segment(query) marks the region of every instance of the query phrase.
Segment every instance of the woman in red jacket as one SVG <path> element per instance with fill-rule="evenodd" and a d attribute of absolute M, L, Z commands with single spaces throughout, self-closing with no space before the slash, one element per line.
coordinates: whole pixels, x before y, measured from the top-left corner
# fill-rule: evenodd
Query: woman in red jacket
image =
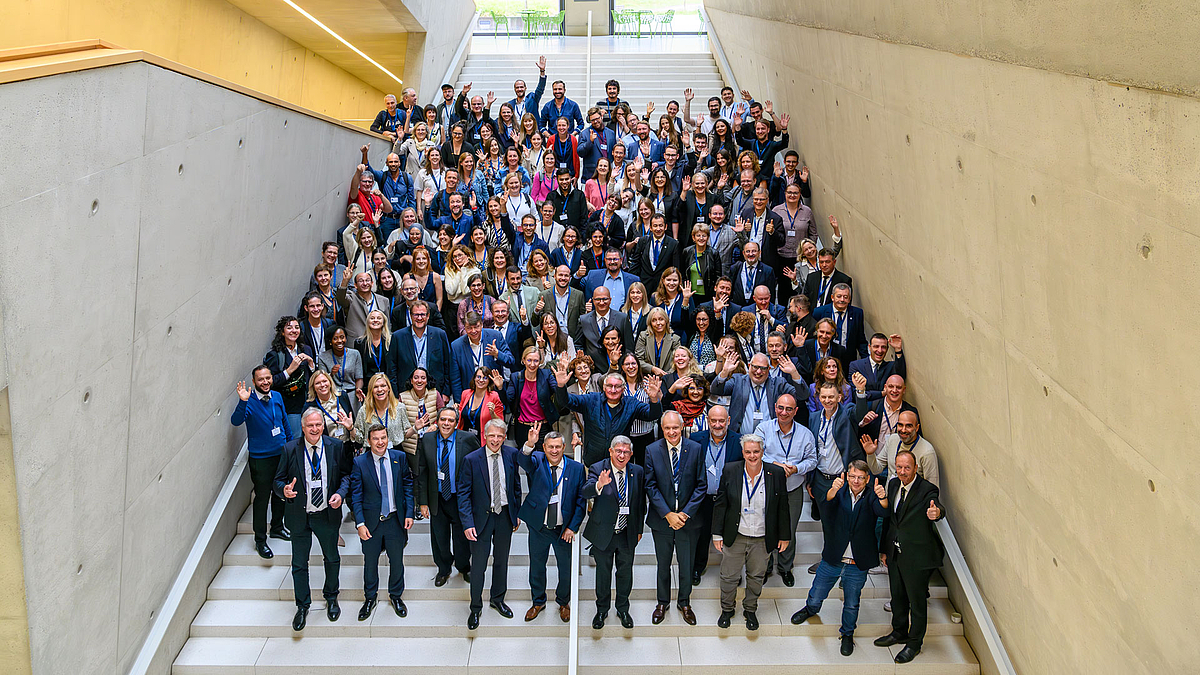
<path fill-rule="evenodd" d="M 459 405 L 459 429 L 470 430 L 481 434 L 487 423 L 492 418 L 504 420 L 504 406 L 498 390 L 504 383 L 502 375 L 497 371 L 482 367 L 477 367 L 474 373 L 471 388 L 463 391 Z"/>

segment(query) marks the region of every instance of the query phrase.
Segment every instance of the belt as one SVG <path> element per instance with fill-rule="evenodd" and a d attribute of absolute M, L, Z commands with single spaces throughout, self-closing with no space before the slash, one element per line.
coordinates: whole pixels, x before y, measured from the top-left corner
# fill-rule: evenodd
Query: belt
<path fill-rule="evenodd" d="M 817 471 L 821 476 L 828 480 L 834 480 L 840 476 L 840 474 L 827 474 L 823 472 Z"/>
<path fill-rule="evenodd" d="M 856 565 L 856 564 L 853 558 L 844 557 L 843 556 L 842 561 L 843 564 Z"/>
<path fill-rule="evenodd" d="M 378 518 L 381 522 L 385 521 L 389 519 L 397 513 L 394 511 L 392 512 L 391 512 L 386 515 L 382 515 Z"/>

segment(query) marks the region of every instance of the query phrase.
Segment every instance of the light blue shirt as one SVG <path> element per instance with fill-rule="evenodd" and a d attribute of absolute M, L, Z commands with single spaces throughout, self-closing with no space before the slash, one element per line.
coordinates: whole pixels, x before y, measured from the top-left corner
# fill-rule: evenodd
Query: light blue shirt
<path fill-rule="evenodd" d="M 606 272 L 604 278 L 604 287 L 610 290 L 612 301 L 611 307 L 619 311 L 624 304 L 626 291 L 623 273 L 618 273 L 617 279 L 613 279 L 611 275 Z"/>
<path fill-rule="evenodd" d="M 749 392 L 742 422 L 739 428 L 742 434 L 758 428 L 763 423 L 772 419 L 774 401 L 768 400 L 767 389 L 767 383 L 761 384 L 761 399 L 759 399 L 760 393 L 756 391 L 755 385 L 751 381 L 747 381 Z"/>
<path fill-rule="evenodd" d="M 845 470 L 844 464 L 834 436 L 833 429 L 837 414 L 832 418 L 826 418 L 824 408 L 819 412 L 821 424 L 816 442 L 816 446 L 819 457 L 818 467 L 824 473 L 832 475 L 839 474 Z"/>
<path fill-rule="evenodd" d="M 420 368 L 426 368 L 427 358 L 427 335 L 423 335 L 419 338 L 414 334 L 413 338 L 416 356 L 416 365 Z"/>
<path fill-rule="evenodd" d="M 708 495 L 715 495 L 719 486 L 720 476 L 725 463 L 729 440 L 728 435 L 719 443 L 713 442 L 711 436 L 709 443 L 704 449 L 704 458 L 706 471 L 707 491 Z"/>
<path fill-rule="evenodd" d="M 756 428 L 754 433 L 763 437 L 765 442 L 763 461 L 775 463 L 791 464 L 797 467 L 797 472 L 786 479 L 788 492 L 803 486 L 805 475 L 817 466 L 817 453 L 815 440 L 809 429 L 793 421 L 790 433 L 781 434 L 778 419 L 764 421 Z"/>

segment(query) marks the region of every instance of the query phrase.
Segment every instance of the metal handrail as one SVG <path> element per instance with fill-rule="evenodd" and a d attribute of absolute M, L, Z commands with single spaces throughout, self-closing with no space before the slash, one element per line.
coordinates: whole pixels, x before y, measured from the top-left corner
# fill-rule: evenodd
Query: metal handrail
<path fill-rule="evenodd" d="M 719 70 L 728 85 L 732 87 L 736 93 L 741 91 L 738 84 L 733 70 L 726 56 L 712 23 L 703 7 L 698 10 L 702 14 L 703 18 L 702 26 L 709 26 L 707 33 L 711 50 L 716 58 Z"/>

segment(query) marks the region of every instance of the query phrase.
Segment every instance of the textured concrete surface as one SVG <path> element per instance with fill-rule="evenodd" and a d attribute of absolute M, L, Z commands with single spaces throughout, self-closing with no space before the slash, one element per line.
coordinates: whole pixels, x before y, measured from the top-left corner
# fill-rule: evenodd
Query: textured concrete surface
<path fill-rule="evenodd" d="M 0 136 L 13 141 L 0 150 L 0 299 L 12 425 L 12 444 L 33 669 L 37 673 L 123 673 L 133 659 L 245 436 L 227 422 L 236 401 L 233 384 L 263 357 L 277 316 L 294 311 L 323 239 L 339 225 L 358 146 L 368 137 L 139 62 L 11 84 L 0 88 Z M 97 133 L 63 133 L 84 118 Z"/>
<path fill-rule="evenodd" d="M 1101 10 L 1090 3 L 858 3 L 711 0 L 705 4 L 741 86 L 792 115 L 792 140 L 813 174 L 816 220 L 837 214 L 847 237 L 845 261 L 870 324 L 905 336 L 912 400 L 921 409 L 924 432 L 939 450 L 951 523 L 1018 672 L 1174 673 L 1200 657 L 1193 629 L 1200 617 L 1187 575 L 1200 552 L 1197 498 L 1183 478 L 1200 415 L 1190 389 L 1199 374 L 1185 331 L 1199 311 L 1200 100 L 1067 74 L 1075 72 L 1145 81 L 1165 90 L 1194 90 L 1194 69 L 1180 67 L 1196 44 L 1195 15 L 1168 1 Z M 1157 30 L 1153 44 L 1137 36 Z"/>

